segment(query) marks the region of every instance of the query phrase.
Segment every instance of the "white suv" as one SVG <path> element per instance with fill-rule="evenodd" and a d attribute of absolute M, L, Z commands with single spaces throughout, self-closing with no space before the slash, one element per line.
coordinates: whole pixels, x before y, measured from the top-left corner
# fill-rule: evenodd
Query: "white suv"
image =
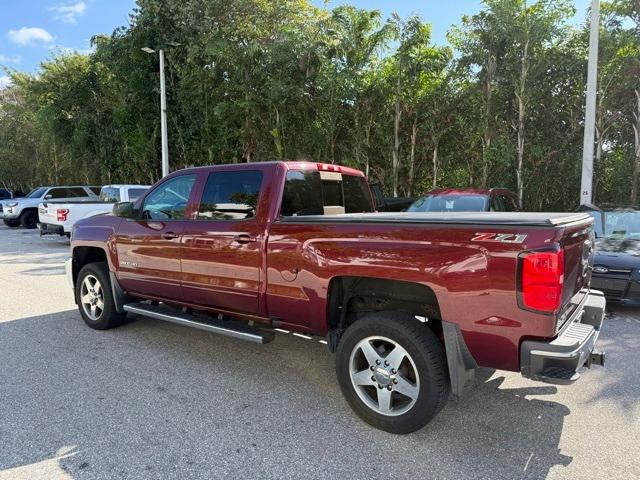
<path fill-rule="evenodd" d="M 20 226 L 31 229 L 37 227 L 38 217 L 38 207 L 39 203 L 45 200 L 67 200 L 83 198 L 97 198 L 99 194 L 101 187 L 85 186 L 59 186 L 55 187 L 40 187 L 30 192 L 27 197 L 2 201 L 3 206 L 1 215 L 5 224 L 10 227 L 16 227 Z"/>

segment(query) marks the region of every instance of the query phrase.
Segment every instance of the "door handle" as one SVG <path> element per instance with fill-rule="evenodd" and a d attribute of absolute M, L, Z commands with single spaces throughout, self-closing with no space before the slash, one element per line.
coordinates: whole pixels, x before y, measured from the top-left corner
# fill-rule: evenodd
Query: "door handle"
<path fill-rule="evenodd" d="M 247 243 L 255 242 L 257 239 L 247 234 L 239 234 L 234 237 L 234 242 L 240 244 L 249 244 Z"/>
<path fill-rule="evenodd" d="M 165 232 L 162 234 L 162 238 L 166 240 L 171 240 L 175 239 L 179 237 L 179 235 L 173 232 Z"/>

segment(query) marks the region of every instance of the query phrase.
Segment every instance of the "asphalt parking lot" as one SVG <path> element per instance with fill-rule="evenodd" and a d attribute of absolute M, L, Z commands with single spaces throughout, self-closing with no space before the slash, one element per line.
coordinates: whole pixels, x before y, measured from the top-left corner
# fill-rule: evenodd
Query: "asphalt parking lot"
<path fill-rule="evenodd" d="M 640 310 L 617 310 L 608 318 L 599 346 L 608 353 L 606 368 L 593 367 L 575 386 L 557 387 L 531 382 L 514 373 L 482 371 L 475 391 L 465 399 L 450 402 L 434 421 L 414 435 L 394 436 L 368 427 L 350 411 L 337 386 L 333 369 L 334 359 L 323 344 L 283 334 L 264 347 L 139 317 L 117 329 L 99 333 L 83 326 L 64 276 L 63 262 L 68 253 L 68 242 L 55 238 L 40 239 L 34 231 L 14 230 L 0 226 L 0 479 L 227 478 L 423 478 L 551 479 L 640 478 Z"/>

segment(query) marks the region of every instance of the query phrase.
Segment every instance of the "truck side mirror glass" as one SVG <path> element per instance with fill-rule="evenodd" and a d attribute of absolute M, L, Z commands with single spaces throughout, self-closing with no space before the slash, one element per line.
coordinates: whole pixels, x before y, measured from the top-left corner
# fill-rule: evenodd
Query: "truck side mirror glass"
<path fill-rule="evenodd" d="M 119 202 L 114 204 L 112 212 L 114 216 L 132 219 L 137 217 L 137 212 L 132 202 Z"/>
<path fill-rule="evenodd" d="M 46 195 L 45 195 L 44 199 L 47 200 L 51 199 L 53 198 L 52 194 L 48 194 Z"/>

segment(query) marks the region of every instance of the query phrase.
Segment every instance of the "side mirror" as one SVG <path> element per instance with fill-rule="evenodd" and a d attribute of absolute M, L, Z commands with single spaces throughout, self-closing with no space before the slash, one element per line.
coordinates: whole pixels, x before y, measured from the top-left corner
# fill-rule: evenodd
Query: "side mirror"
<path fill-rule="evenodd" d="M 47 200 L 51 199 L 54 197 L 50 194 L 46 194 L 48 195 L 45 195 L 44 199 Z"/>
<path fill-rule="evenodd" d="M 114 204 L 112 212 L 114 216 L 131 219 L 136 218 L 137 212 L 132 202 L 119 202 Z"/>

